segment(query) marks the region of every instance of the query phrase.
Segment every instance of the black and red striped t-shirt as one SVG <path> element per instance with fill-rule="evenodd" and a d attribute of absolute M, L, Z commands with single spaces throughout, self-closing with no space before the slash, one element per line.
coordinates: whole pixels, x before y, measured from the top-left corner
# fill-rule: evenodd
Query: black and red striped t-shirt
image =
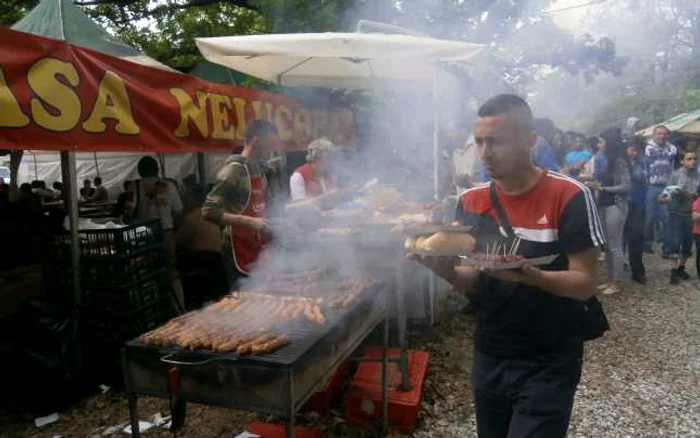
<path fill-rule="evenodd" d="M 579 334 L 579 318 L 580 302 L 553 295 L 535 287 L 484 277 L 480 280 L 480 291 L 478 299 L 479 321 L 476 336 L 476 347 L 487 353 L 500 356 L 518 356 L 558 351 L 576 344 Z M 506 195 L 496 186 L 499 201 L 514 231 L 522 240 L 518 253 L 529 258 L 562 253 L 552 264 L 541 268 L 545 270 L 568 270 L 567 254 L 575 254 L 604 244 L 605 238 L 591 191 L 574 179 L 549 171 L 543 171 L 537 184 L 525 193 L 514 196 Z M 485 253 L 487 244 L 492 246 L 496 242 L 508 244 L 505 230 L 500 225 L 497 212 L 491 202 L 489 184 L 468 190 L 461 196 L 457 211 L 457 221 L 473 227 L 472 233 L 477 239 L 477 250 Z"/>

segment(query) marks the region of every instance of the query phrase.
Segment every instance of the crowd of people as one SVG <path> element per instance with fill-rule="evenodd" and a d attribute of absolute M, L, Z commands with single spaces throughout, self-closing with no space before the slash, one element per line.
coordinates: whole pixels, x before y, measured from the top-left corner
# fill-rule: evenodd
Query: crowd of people
<path fill-rule="evenodd" d="M 700 201 L 694 204 L 700 185 L 696 155 L 692 148 L 670 143 L 671 131 L 663 125 L 655 126 L 649 140 L 635 135 L 641 128 L 638 118 L 630 117 L 622 127 L 612 127 L 595 136 L 588 136 L 582 133 L 561 131 L 548 119 L 538 119 L 534 121 L 538 136 L 532 151 L 532 161 L 537 167 L 572 177 L 592 190 L 608 243 L 601 257 L 605 259 L 606 281 L 600 288 L 604 294 L 612 294 L 622 291 L 626 270 L 630 270 L 633 281 L 643 284 L 647 282 L 643 259 L 643 253 L 651 253 L 656 249 L 669 263 L 669 279 L 672 285 L 690 278 L 685 266 L 692 253 L 693 241 L 700 241 Z M 451 190 L 458 193 L 490 180 L 484 167 L 480 162 L 477 145 L 465 129 L 457 129 L 451 124 L 448 133 L 449 143 L 452 147 Z M 699 276 L 700 265 L 696 258 Z"/>
<path fill-rule="evenodd" d="M 64 200 L 65 188 L 61 181 L 54 181 L 50 189 L 45 180 L 34 180 L 30 183 L 23 183 L 18 186 L 18 197 L 41 206 L 42 204 L 60 201 Z M 97 176 L 93 180 L 87 179 L 83 180 L 83 185 L 79 191 L 80 197 L 79 201 L 83 204 L 94 204 L 105 203 L 109 201 L 109 193 L 102 183 L 101 177 Z M 8 203 L 10 198 L 10 185 L 4 182 L 0 183 L 0 204 L 4 205 Z"/>
<path fill-rule="evenodd" d="M 527 103 L 517 95 L 497 95 L 479 108 L 472 135 L 464 120 L 448 124 L 449 183 L 442 193 L 456 198 L 456 215 L 451 219 L 471 228 L 472 250 L 482 253 L 495 243 L 504 247 L 516 247 L 526 259 L 558 254 L 550 265 L 538 267 L 525 264 L 520 270 L 481 270 L 459 263 L 455 257 L 411 257 L 469 296 L 478 314 L 472 375 L 479 437 L 536 436 L 565 437 L 581 372 L 584 342 L 601 336 L 609 327 L 596 293 L 613 294 L 622 291 L 627 264 L 633 281 L 646 283 L 643 254 L 658 250 L 669 264 L 671 284 L 690 279 L 685 266 L 692 253 L 693 242 L 700 249 L 700 177 L 696 155 L 691 147 L 671 144 L 669 128 L 656 125 L 649 140 L 634 135 L 640 130 L 639 120 L 631 118 L 621 127 L 610 128 L 593 137 L 574 132 L 561 132 L 550 120 L 534 119 Z M 281 196 L 272 181 L 284 176 L 273 169 L 270 152 L 280 150 L 278 130 L 273 123 L 257 120 L 247 126 L 242 153 L 230 156 L 206 189 L 192 174 L 181 185 L 161 175 L 157 159 L 147 156 L 138 161 L 139 179 L 124 182 L 113 213 L 128 220 L 158 219 L 164 232 L 166 266 L 181 308 L 195 308 L 230 291 L 239 279 L 249 276 L 266 244 L 274 237 L 269 221 L 270 205 L 286 204 L 280 220 L 308 219 L 362 191 L 359 186 L 338 184 L 332 163 L 337 149 L 328 139 L 317 139 L 308 144 L 306 163 L 293 170 L 289 178 L 289 196 Z M 80 194 L 84 202 L 103 202 L 109 199 L 100 177 L 84 181 Z M 38 181 L 21 189 L 26 198 L 55 196 L 64 189 L 59 182 L 52 191 Z M 605 260 L 605 284 L 598 285 L 599 256 Z"/>

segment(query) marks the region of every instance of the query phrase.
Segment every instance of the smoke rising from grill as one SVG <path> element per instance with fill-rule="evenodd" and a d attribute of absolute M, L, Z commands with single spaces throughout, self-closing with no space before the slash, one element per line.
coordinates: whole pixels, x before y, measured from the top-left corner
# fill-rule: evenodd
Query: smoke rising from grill
<path fill-rule="evenodd" d="M 243 289 L 256 289 L 267 283 L 277 274 L 300 275 L 320 267 L 333 267 L 342 276 L 392 278 L 401 254 L 401 235 L 393 235 L 377 224 L 393 214 L 394 221 L 402 214 L 432 214 L 426 207 L 433 207 L 433 136 L 436 114 L 441 146 L 445 150 L 440 168 L 444 172 L 455 144 L 445 134 L 448 121 L 455 120 L 470 130 L 478 104 L 490 96 L 504 92 L 512 92 L 525 96 L 533 108 L 536 117 L 550 117 L 561 130 L 577 129 L 593 134 L 609 126 L 618 126 L 629 116 L 640 116 L 647 124 L 659 118 L 659 112 L 642 114 L 624 100 L 644 97 L 644 80 L 656 81 L 663 61 L 682 66 L 684 51 L 677 49 L 664 51 L 663 57 L 656 51 L 668 41 L 669 33 L 659 19 L 664 13 L 663 7 L 627 0 L 615 5 L 591 5 L 580 27 L 574 31 L 559 28 L 547 10 L 548 2 L 535 0 L 508 6 L 492 4 L 479 9 L 465 2 L 434 1 L 359 2 L 343 17 L 349 31 L 359 18 L 390 22 L 433 36 L 487 44 L 489 51 L 470 66 L 438 66 L 437 99 L 431 85 L 399 85 L 376 91 L 337 92 L 334 98 L 317 90 L 294 90 L 308 100 L 322 106 L 340 96 L 354 107 L 357 149 L 337 156 L 334 171 L 343 187 L 359 187 L 376 177 L 384 194 L 399 192 L 404 208 L 389 214 L 384 211 L 392 202 L 380 203 L 381 192 L 369 190 L 359 194 L 345 209 L 359 212 L 354 222 L 338 214 L 324 214 L 322 218 L 283 209 L 272 223 L 276 239 L 257 262 L 255 273 L 242 284 Z M 417 270 L 416 289 L 420 289 L 427 275 L 424 270 Z M 312 235 L 310 231 L 321 223 L 329 231 Z M 649 21 L 659 33 L 643 30 Z M 620 20 L 629 20 L 630 25 L 620 26 Z M 283 22 L 286 14 L 280 13 L 278 22 Z M 441 181 L 441 188 L 452 183 Z M 663 111 L 673 111 L 670 104 Z"/>

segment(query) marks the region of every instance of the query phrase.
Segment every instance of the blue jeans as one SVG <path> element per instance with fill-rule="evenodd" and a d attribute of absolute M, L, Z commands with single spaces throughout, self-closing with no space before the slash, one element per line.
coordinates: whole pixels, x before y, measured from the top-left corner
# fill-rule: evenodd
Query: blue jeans
<path fill-rule="evenodd" d="M 650 185 L 647 190 L 646 199 L 646 213 L 644 234 L 645 236 L 645 249 L 650 249 L 654 241 L 655 227 L 659 232 L 658 240 L 664 242 L 666 222 L 668 215 L 666 205 L 659 203 L 658 199 L 665 187 L 661 186 Z"/>
<path fill-rule="evenodd" d="M 693 237 L 693 223 L 691 215 L 681 215 L 670 213 L 668 220 L 668 225 L 666 233 L 665 253 L 669 256 L 691 258 L 694 238 Z"/>

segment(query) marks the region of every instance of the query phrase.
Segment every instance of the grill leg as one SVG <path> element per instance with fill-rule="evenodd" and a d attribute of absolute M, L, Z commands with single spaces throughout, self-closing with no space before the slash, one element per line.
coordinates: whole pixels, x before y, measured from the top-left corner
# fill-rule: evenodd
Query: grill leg
<path fill-rule="evenodd" d="M 406 282 L 404 273 L 407 262 L 403 253 L 401 253 L 397 263 L 395 296 L 397 313 L 398 339 L 399 347 L 404 347 L 406 344 L 406 333 L 407 319 L 405 303 L 406 289 Z"/>
<path fill-rule="evenodd" d="M 129 392 L 127 396 L 132 434 L 132 438 L 140 438 L 140 434 L 138 412 L 137 397 L 135 393 Z"/>
<path fill-rule="evenodd" d="M 136 438 L 140 438 L 140 433 L 138 413 L 137 395 L 134 391 L 131 377 L 131 373 L 127 356 L 126 350 L 123 349 L 121 354 L 122 356 L 122 366 L 124 377 L 128 402 L 128 406 L 132 433 L 132 437 Z"/>
<path fill-rule="evenodd" d="M 294 438 L 295 434 L 295 417 L 296 409 L 295 405 L 294 382 L 294 371 L 288 373 L 288 391 L 289 395 L 288 408 L 288 419 L 286 429 L 286 438 Z"/>
<path fill-rule="evenodd" d="M 398 335 L 399 339 L 400 356 L 398 362 L 401 375 L 401 382 L 399 386 L 399 390 L 406 392 L 412 389 L 408 367 L 407 349 L 408 349 L 406 336 L 407 328 L 407 318 L 405 302 L 406 288 L 404 270 L 406 266 L 406 258 L 402 256 L 397 263 L 396 294 Z"/>
<path fill-rule="evenodd" d="M 387 388 L 388 384 L 387 379 L 388 354 L 389 332 L 389 319 L 388 315 L 384 318 L 383 325 L 382 358 L 381 372 L 382 398 L 382 434 L 386 436 L 388 433 L 388 399 Z"/>

